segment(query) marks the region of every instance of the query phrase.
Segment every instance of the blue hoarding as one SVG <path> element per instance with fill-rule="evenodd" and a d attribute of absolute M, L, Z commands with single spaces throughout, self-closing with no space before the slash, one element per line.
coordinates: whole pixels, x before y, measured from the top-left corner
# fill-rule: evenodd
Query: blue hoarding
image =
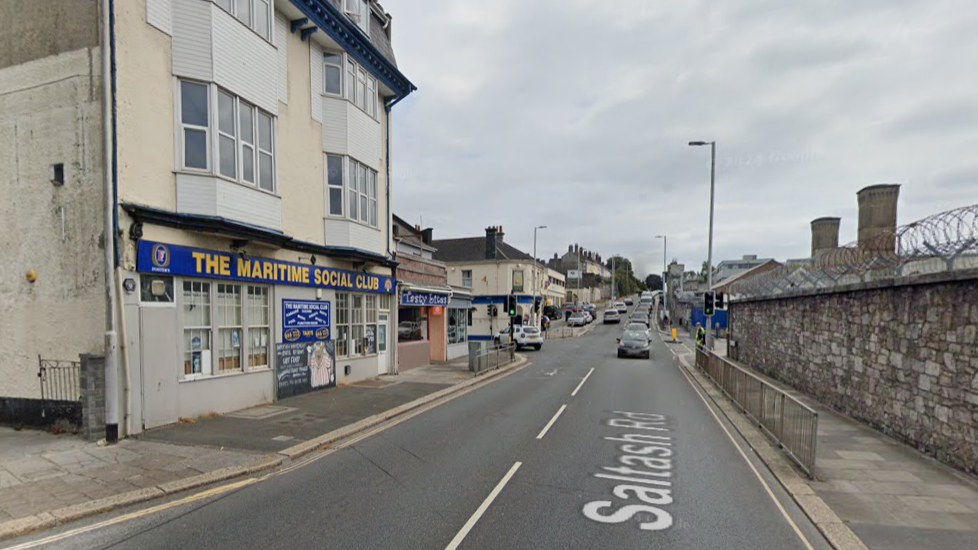
<path fill-rule="evenodd" d="M 283 299 L 282 304 L 282 320 L 283 338 L 285 342 L 305 342 L 330 340 L 330 301 L 315 301 L 293 300 Z"/>

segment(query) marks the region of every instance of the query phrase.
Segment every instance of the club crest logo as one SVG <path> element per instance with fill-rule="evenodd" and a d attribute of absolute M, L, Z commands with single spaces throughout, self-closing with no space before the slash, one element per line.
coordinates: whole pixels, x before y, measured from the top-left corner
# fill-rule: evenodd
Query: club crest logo
<path fill-rule="evenodd" d="M 166 245 L 158 244 L 152 248 L 152 261 L 153 265 L 159 268 L 164 268 L 168 267 L 171 258 L 169 250 Z"/>
<path fill-rule="evenodd" d="M 385 292 L 391 292 L 392 288 L 392 282 L 390 279 L 386 279 L 384 284 Z"/>

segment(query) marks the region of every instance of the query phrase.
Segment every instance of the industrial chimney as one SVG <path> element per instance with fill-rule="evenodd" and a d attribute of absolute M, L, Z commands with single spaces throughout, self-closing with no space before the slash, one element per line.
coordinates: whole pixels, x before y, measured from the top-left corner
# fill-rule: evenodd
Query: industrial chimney
<path fill-rule="evenodd" d="M 819 253 L 830 250 L 837 249 L 839 245 L 839 234 L 841 219 L 837 217 L 823 217 L 811 221 L 811 257 L 816 257 Z"/>
<path fill-rule="evenodd" d="M 896 184 L 880 184 L 864 188 L 857 193 L 859 210 L 858 219 L 858 247 L 861 251 L 877 254 L 895 253 L 895 232 L 897 224 L 897 209 L 900 185 Z"/>

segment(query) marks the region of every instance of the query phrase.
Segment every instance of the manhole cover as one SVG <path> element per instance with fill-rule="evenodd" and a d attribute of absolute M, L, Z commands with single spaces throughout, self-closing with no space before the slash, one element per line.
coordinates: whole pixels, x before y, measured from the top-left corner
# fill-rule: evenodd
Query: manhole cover
<path fill-rule="evenodd" d="M 225 416 L 235 418 L 258 420 L 262 420 L 291 411 L 296 409 L 289 407 L 265 405 L 246 409 L 225 415 Z"/>

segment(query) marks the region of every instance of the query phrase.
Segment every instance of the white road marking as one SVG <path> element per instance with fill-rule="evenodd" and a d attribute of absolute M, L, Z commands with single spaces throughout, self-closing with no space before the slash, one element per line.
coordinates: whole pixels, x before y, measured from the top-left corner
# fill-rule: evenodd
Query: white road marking
<path fill-rule="evenodd" d="M 715 419 L 722 429 L 749 467 L 790 526 L 808 550 L 814 550 L 813 547 L 790 516 L 764 479 L 749 459 L 746 454 L 705 398 L 690 376 L 682 366 L 678 367 L 697 395 L 701 399 L 708 410 Z"/>
<path fill-rule="evenodd" d="M 449 544 L 445 550 L 456 550 L 487 509 L 520 467 L 522 463 L 517 461 L 496 486 Z"/>
<path fill-rule="evenodd" d="M 564 410 L 566 409 L 567 405 L 563 404 L 554 416 L 544 428 L 536 438 L 538 440 L 542 439 L 548 431 L 557 420 Z"/>
<path fill-rule="evenodd" d="M 576 396 L 576 395 L 581 388 L 595 369 L 591 368 L 576 388 L 572 393 L 571 395 L 572 397 Z"/>

